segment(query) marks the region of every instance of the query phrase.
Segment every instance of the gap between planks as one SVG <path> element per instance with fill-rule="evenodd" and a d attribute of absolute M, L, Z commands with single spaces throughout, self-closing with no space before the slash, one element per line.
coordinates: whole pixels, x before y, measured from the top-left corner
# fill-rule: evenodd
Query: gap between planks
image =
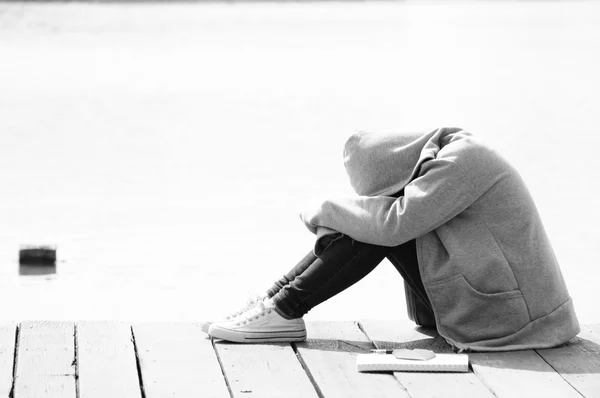
<path fill-rule="evenodd" d="M 597 324 L 593 325 L 582 325 L 581 330 L 577 337 L 569 342 L 561 346 L 553 348 L 536 350 L 537 354 L 573 388 L 582 396 L 589 398 L 600 398 L 600 325 Z"/>
<path fill-rule="evenodd" d="M 582 333 L 569 344 L 551 349 L 500 353 L 471 353 L 472 374 L 496 397 L 521 395 L 530 391 L 545 392 L 552 396 L 600 397 L 600 327 L 596 325 L 582 326 Z M 340 322 L 322 322 L 320 327 L 326 326 L 326 331 L 314 329 L 320 323 L 306 322 L 310 332 L 307 342 L 284 345 L 297 360 L 297 370 L 304 373 L 316 396 L 329 398 L 342 395 L 332 393 L 331 383 L 327 384 L 327 360 L 320 364 L 318 359 L 331 358 L 329 366 L 352 368 L 352 377 L 359 374 L 355 369 L 355 357 L 348 356 L 359 352 L 367 352 L 370 347 L 386 348 L 400 346 L 429 348 L 444 351 L 439 336 L 424 334 L 417 328 L 398 322 L 380 322 L 352 323 L 353 328 Z M 36 336 L 42 339 L 58 334 L 54 340 L 72 348 L 74 372 L 60 375 L 72 379 L 75 396 L 86 395 L 78 384 L 82 361 L 81 329 L 80 324 L 64 322 L 26 322 L 27 336 L 23 335 L 23 325 L 2 325 L 0 359 L 0 396 L 27 396 L 23 391 L 23 377 L 30 382 L 31 374 L 22 371 L 23 340 L 40 345 Z M 439 381 L 440 385 L 437 392 L 454 384 L 452 376 L 447 375 L 395 373 L 398 389 L 396 397 L 405 394 L 413 398 L 422 396 Z M 233 392 L 232 380 L 228 379 L 227 366 L 219 354 L 219 349 L 229 345 L 207 339 L 199 339 L 195 337 L 192 345 L 207 344 L 218 368 L 226 396 L 235 397 L 244 395 Z M 136 334 L 133 327 L 127 326 L 127 337 L 131 342 L 130 358 L 139 396 L 146 398 L 144 390 L 145 376 Z M 162 333 L 156 335 L 158 343 L 170 345 L 177 335 Z M 89 353 L 89 329 L 87 329 L 88 365 L 91 358 L 97 358 L 95 350 Z M 352 328 L 365 338 L 344 336 Z M 281 358 L 271 352 L 272 365 L 278 366 Z M 250 352 L 245 352 L 240 344 L 240 354 L 247 359 Z M 268 351 L 269 345 L 263 345 L 258 351 Z M 106 343 L 100 342 L 95 345 L 102 350 Z M 349 396 L 358 396 L 359 386 Z M 182 331 L 190 326 L 181 325 L 177 330 Z M 16 382 L 20 382 L 21 391 L 16 391 Z M 368 374 L 369 382 L 375 380 L 373 374 Z M 335 355 L 347 356 L 341 360 L 339 356 L 332 360 Z M 178 362 L 161 365 L 174 365 L 178 368 Z M 196 336 L 196 329 L 188 331 Z M 56 347 L 50 347 L 52 352 L 56 352 Z M 34 363 L 25 359 L 29 366 Z M 63 325 L 72 325 L 70 330 Z M 206 340 L 203 344 L 197 340 Z M 31 357 L 30 351 L 26 356 Z"/>
<path fill-rule="evenodd" d="M 224 369 L 222 361 L 216 346 L 215 341 L 212 337 L 211 339 L 211 344 L 216 357 L 220 367 L 222 375 L 228 390 L 230 397 L 233 397 L 233 393 L 230 382 L 229 381 Z"/>
<path fill-rule="evenodd" d="M 74 371 L 75 383 L 75 394 L 76 398 L 80 398 L 79 372 L 79 368 L 80 368 L 79 364 L 78 345 L 78 338 L 77 334 L 78 326 L 75 322 L 74 325 L 73 339 L 74 345 L 74 363 L 75 367 Z"/>
<path fill-rule="evenodd" d="M 131 338 L 131 339 L 134 349 L 136 363 L 136 367 L 138 376 L 138 382 L 142 398 L 146 398 L 146 395 L 144 387 L 143 376 L 141 369 L 140 363 L 140 359 L 138 349 L 136 342 L 135 335 L 133 330 L 133 326 L 130 326 Z"/>
<path fill-rule="evenodd" d="M 305 342 L 293 343 L 300 361 L 304 364 L 319 394 L 327 398 L 338 398 L 371 396 L 384 397 L 401 397 L 408 398 L 405 388 L 390 372 L 376 373 L 362 373 L 357 371 L 356 366 L 357 354 L 370 352 L 375 346 L 360 329 L 357 322 L 345 322 L 307 322 L 308 338 Z"/>
<path fill-rule="evenodd" d="M 70 397 L 141 396 L 132 338 L 131 327 L 119 322 L 68 322 L 26 321 L 12 326 L 11 340 L 6 327 L 2 331 L 2 345 L 0 367 L 0 395 L 12 397 L 36 397 L 41 395 L 49 397 Z M 8 363 L 8 351 L 6 347 L 10 347 L 10 370 Z"/>
<path fill-rule="evenodd" d="M 322 391 L 311 372 L 307 364 L 302 357 L 295 343 L 292 343 L 291 346 L 299 362 L 313 386 L 315 390 L 315 391 L 319 398 L 325 398 Z"/>

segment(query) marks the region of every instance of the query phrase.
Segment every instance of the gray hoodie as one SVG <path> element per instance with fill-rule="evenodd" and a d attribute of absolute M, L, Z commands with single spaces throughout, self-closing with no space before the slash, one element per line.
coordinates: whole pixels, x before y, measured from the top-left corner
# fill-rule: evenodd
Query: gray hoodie
<path fill-rule="evenodd" d="M 343 233 L 359 241 L 384 246 L 396 246 L 416 238 L 419 271 L 434 311 L 438 331 L 454 348 L 490 351 L 552 347 L 567 342 L 579 332 L 579 324 L 560 269 L 534 203 L 518 172 L 498 154 L 469 133 L 459 128 L 441 128 L 427 133 L 400 134 L 393 132 L 359 132 L 351 136 L 345 146 L 344 161 L 352 186 L 359 196 L 327 200 L 313 211 L 303 213 L 302 218 L 308 228 L 320 238 L 335 231 Z"/>

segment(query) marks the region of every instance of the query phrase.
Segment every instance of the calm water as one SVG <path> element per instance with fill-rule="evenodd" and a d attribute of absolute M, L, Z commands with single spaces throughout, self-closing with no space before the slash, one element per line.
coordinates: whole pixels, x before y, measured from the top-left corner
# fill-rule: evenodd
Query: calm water
<path fill-rule="evenodd" d="M 304 205 L 323 197 L 350 194 L 340 155 L 346 137 L 355 129 L 384 128 L 410 129 L 452 125 L 467 127 L 500 149 L 521 171 L 538 203 L 582 322 L 600 322 L 600 311 L 596 309 L 599 256 L 597 182 L 600 178 L 597 94 L 600 90 L 600 3 L 596 2 L 406 2 L 274 4 L 40 4 L 0 3 L 0 272 L 0 319 L 51 319 L 196 320 L 235 310 L 249 294 L 266 288 L 311 248 L 313 238 L 297 217 Z M 306 319 L 405 318 L 402 282 L 391 265 L 385 262 L 362 282 L 311 312 Z M 60 260 L 53 275 L 22 275 L 17 262 L 19 244 L 56 243 Z"/>

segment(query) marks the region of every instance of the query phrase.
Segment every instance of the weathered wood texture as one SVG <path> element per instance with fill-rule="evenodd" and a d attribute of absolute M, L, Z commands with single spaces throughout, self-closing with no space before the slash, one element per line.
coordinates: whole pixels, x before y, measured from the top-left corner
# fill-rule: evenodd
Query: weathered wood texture
<path fill-rule="evenodd" d="M 0 396 L 7 397 L 9 396 L 12 386 L 14 358 L 16 331 L 16 324 L 12 323 L 4 323 L 0 325 Z"/>
<path fill-rule="evenodd" d="M 429 397 L 455 397 L 459 398 L 470 397 L 494 397 L 492 393 L 474 373 L 428 373 L 394 372 L 394 375 L 405 388 L 412 398 Z M 366 320 L 358 322 L 369 338 L 378 348 L 418 348 L 429 349 L 439 353 L 452 351 L 446 342 L 433 329 L 417 328 L 407 322 L 395 321 L 374 321 Z"/>
<path fill-rule="evenodd" d="M 564 398 L 581 398 L 579 394 L 533 350 L 491 353 L 469 353 L 470 362 L 474 372 L 498 398 L 509 397 L 530 397 L 534 396 Z"/>
<path fill-rule="evenodd" d="M 342 398 L 347 397 L 409 397 L 397 380 L 389 373 L 359 373 L 356 369 L 356 357 L 358 353 L 367 353 L 375 347 L 366 337 L 355 322 L 307 322 L 308 341 L 300 343 L 295 343 L 299 357 L 306 365 L 323 396 L 330 398 L 338 397 Z"/>
<path fill-rule="evenodd" d="M 0 324 L 0 395 L 15 397 L 59 397 L 63 398 L 124 397 L 187 397 L 260 397 L 361 397 L 365 396 L 418 398 L 423 397 L 527 397 L 534 396 L 576 398 L 600 398 L 600 325 L 584 325 L 579 336 L 570 343 L 553 349 L 490 353 L 469 353 L 472 373 L 427 373 L 405 372 L 383 373 L 360 373 L 356 371 L 356 356 L 373 348 L 425 348 L 440 352 L 451 352 L 450 348 L 435 330 L 415 327 L 412 323 L 397 321 L 323 322 L 307 322 L 308 340 L 302 343 L 284 344 L 236 344 L 219 341 L 212 342 L 194 323 L 147 323 L 132 326 L 111 322 L 83 322 L 75 325 L 69 322 L 32 322 L 22 322 L 17 331 L 15 324 Z"/>
<path fill-rule="evenodd" d="M 541 350 L 537 351 L 552 368 L 557 372 L 572 386 L 582 395 L 588 398 L 596 398 L 600 397 L 600 325 L 581 326 L 581 331 L 577 338 L 567 344 L 557 348 Z"/>
<path fill-rule="evenodd" d="M 229 393 L 210 339 L 201 330 L 199 325 L 183 323 L 145 323 L 132 326 L 139 362 L 143 387 L 146 398 L 165 397 L 198 397 L 229 398 Z"/>
<path fill-rule="evenodd" d="M 20 328 L 16 364 L 16 372 L 14 384 L 14 396 L 19 398 L 26 397 L 49 397 L 76 398 L 75 359 L 74 324 L 70 322 L 22 322 Z"/>
<path fill-rule="evenodd" d="M 80 322 L 76 326 L 77 365 L 80 397 L 89 398 L 124 397 L 133 398 L 137 397 L 141 398 L 141 391 L 138 379 L 137 365 L 130 326 L 122 323 L 110 322 Z"/>
<path fill-rule="evenodd" d="M 289 344 L 238 344 L 222 342 L 216 342 L 215 347 L 223 367 L 224 372 L 230 386 L 233 397 L 246 397 L 251 396 L 256 398 L 269 397 L 303 398 L 318 397 L 317 393 L 307 374 L 301 365 L 292 348 Z"/>

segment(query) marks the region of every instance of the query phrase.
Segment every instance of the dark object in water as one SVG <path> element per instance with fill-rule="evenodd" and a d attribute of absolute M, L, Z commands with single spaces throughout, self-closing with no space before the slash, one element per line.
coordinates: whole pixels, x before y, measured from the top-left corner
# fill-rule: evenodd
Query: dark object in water
<path fill-rule="evenodd" d="M 57 268 L 56 264 L 40 263 L 35 264 L 27 263 L 20 263 L 19 266 L 19 276 L 49 276 L 53 275 L 57 273 Z"/>
<path fill-rule="evenodd" d="M 19 256 L 19 264 L 41 264 L 54 265 L 56 262 L 56 247 L 47 245 L 24 245 L 20 247 Z"/>

